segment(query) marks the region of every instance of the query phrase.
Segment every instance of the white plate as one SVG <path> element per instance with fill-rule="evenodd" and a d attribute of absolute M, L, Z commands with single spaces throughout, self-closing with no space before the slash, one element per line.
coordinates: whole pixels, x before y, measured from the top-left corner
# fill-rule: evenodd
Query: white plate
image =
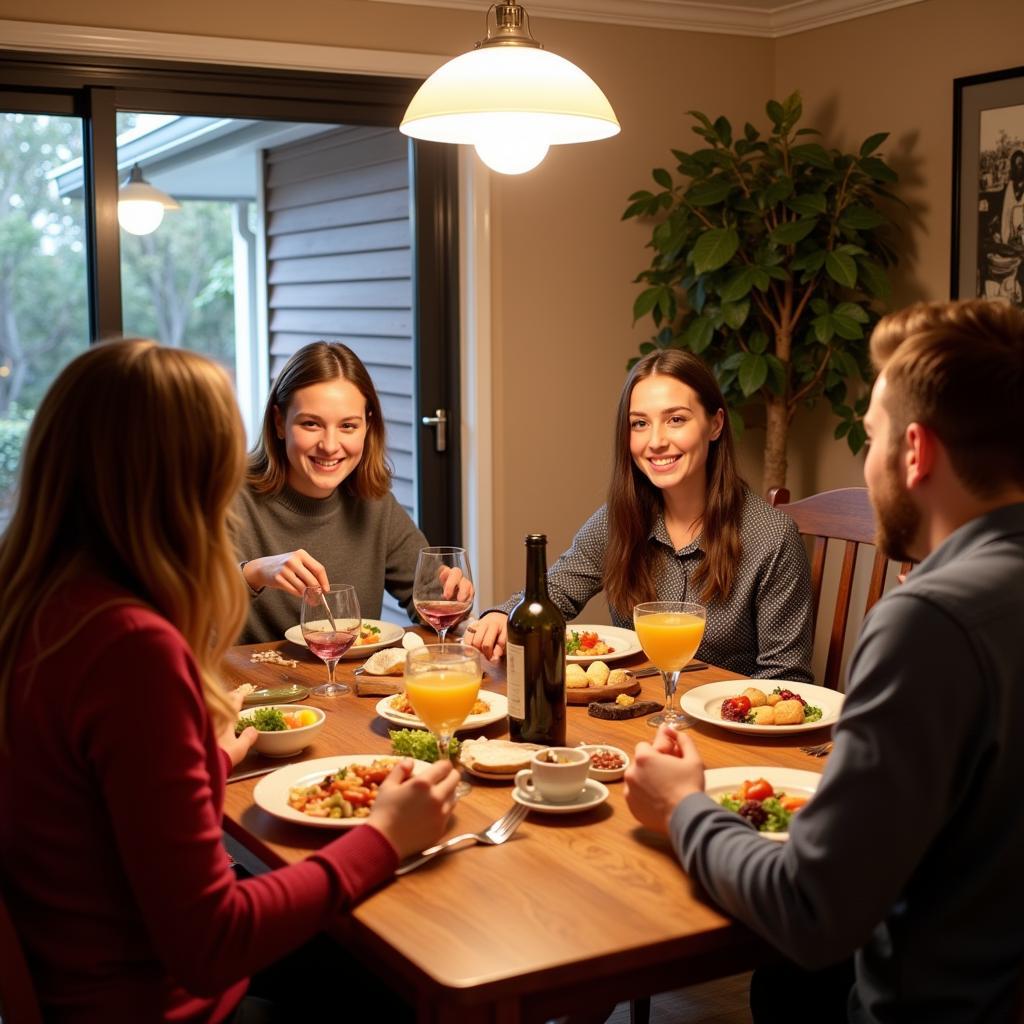
<path fill-rule="evenodd" d="M 253 798 L 257 806 L 273 816 L 286 821 L 316 827 L 332 829 L 344 829 L 365 823 L 366 818 L 333 819 L 311 817 L 291 807 L 288 803 L 289 790 L 296 787 L 313 785 L 340 768 L 353 764 L 369 764 L 382 758 L 398 758 L 392 754 L 358 754 L 319 758 L 287 765 L 267 775 L 254 787 Z M 414 760 L 414 774 L 429 767 L 425 762 Z"/>
<path fill-rule="evenodd" d="M 705 792 L 717 802 L 724 796 L 737 790 L 744 781 L 765 778 L 777 792 L 781 791 L 789 796 L 811 797 L 815 793 L 822 775 L 813 771 L 767 766 L 748 766 L 711 769 L 705 770 Z M 789 833 L 758 832 L 765 839 L 780 842 L 788 841 Z"/>
<path fill-rule="evenodd" d="M 481 690 L 478 697 L 489 705 L 490 710 L 485 713 L 470 715 L 456 731 L 464 731 L 468 729 L 474 729 L 497 722 L 508 715 L 508 703 L 505 695 L 489 691 Z M 417 716 L 398 711 L 389 705 L 393 695 L 381 699 L 376 706 L 377 714 L 389 721 L 404 727 L 426 729 L 426 727 Z"/>
<path fill-rule="evenodd" d="M 681 703 L 682 711 L 695 719 L 738 732 L 768 735 L 779 735 L 809 731 L 832 725 L 838 720 L 844 698 L 840 692 L 816 685 L 780 680 L 758 679 L 734 679 L 699 685 L 682 694 Z M 724 699 L 741 695 L 747 687 L 754 687 L 768 694 L 777 687 L 788 689 L 802 697 L 808 704 L 822 708 L 822 718 L 815 722 L 805 722 L 798 725 L 757 725 L 725 720 L 721 716 L 721 704 Z"/>
<path fill-rule="evenodd" d="M 512 797 L 514 801 L 540 813 L 555 814 L 568 814 L 586 811 L 598 806 L 607 800 L 610 792 L 605 785 L 594 779 L 588 778 L 578 797 L 572 802 L 561 804 L 546 803 L 538 798 L 529 796 L 517 787 L 512 789 Z"/>
<path fill-rule="evenodd" d="M 353 645 L 341 658 L 350 659 L 361 658 L 378 650 L 390 646 L 401 639 L 405 632 L 403 627 L 383 620 L 363 619 L 363 625 L 375 626 L 381 630 L 381 639 L 374 643 Z M 300 625 L 295 625 L 286 630 L 285 638 L 293 643 L 304 647 L 308 646 L 303 637 Z"/>
<path fill-rule="evenodd" d="M 610 662 L 643 652 L 637 634 L 632 630 L 612 626 L 579 624 L 574 622 L 566 625 L 567 639 L 571 632 L 595 632 L 603 642 L 614 649 L 613 653 L 601 655 L 567 655 L 566 662 L 585 664 L 595 661 Z"/>

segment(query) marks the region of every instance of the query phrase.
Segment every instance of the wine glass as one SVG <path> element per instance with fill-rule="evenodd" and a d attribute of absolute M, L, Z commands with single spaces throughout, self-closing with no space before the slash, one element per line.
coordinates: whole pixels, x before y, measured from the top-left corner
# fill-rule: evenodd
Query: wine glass
<path fill-rule="evenodd" d="M 311 692 L 318 695 L 332 697 L 348 693 L 351 689 L 345 684 L 334 681 L 336 663 L 358 638 L 361 626 L 361 616 L 356 589 L 350 585 L 340 585 L 325 589 L 315 585 L 304 589 L 299 626 L 309 649 L 327 665 L 328 683 L 315 687 Z"/>
<path fill-rule="evenodd" d="M 413 588 L 413 602 L 417 613 L 436 630 L 439 642 L 443 647 L 447 631 L 464 617 L 472 608 L 474 597 L 470 564 L 466 550 L 458 547 L 430 547 L 419 550 Z M 454 582 L 450 577 L 455 569 L 459 572 Z"/>
<path fill-rule="evenodd" d="M 477 697 L 482 674 L 480 655 L 476 649 L 459 644 L 432 644 L 412 649 L 407 653 L 404 674 L 404 684 L 407 697 L 417 715 L 436 738 L 440 757 L 449 755 L 449 745 L 453 735 L 471 712 Z M 466 782 L 460 781 L 456 790 L 457 796 L 463 796 L 472 789 Z"/>
<path fill-rule="evenodd" d="M 680 672 L 693 657 L 703 638 L 706 618 L 706 607 L 695 603 L 658 601 L 639 604 L 634 608 L 634 624 L 640 642 L 646 654 L 662 674 L 666 696 L 665 712 L 648 718 L 648 724 L 655 726 L 665 723 L 676 729 L 689 728 L 694 722 L 680 711 L 676 703 L 676 691 Z"/>

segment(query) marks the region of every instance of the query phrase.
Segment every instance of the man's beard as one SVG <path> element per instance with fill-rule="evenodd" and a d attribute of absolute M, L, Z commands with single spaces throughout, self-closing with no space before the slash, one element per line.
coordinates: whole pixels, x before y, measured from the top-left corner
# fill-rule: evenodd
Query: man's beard
<path fill-rule="evenodd" d="M 875 493 L 869 493 L 876 517 L 876 545 L 885 556 L 895 561 L 917 561 L 916 557 L 910 553 L 919 534 L 921 523 L 921 513 L 913 503 L 898 474 L 899 453 L 898 449 L 887 454 L 884 485 Z"/>

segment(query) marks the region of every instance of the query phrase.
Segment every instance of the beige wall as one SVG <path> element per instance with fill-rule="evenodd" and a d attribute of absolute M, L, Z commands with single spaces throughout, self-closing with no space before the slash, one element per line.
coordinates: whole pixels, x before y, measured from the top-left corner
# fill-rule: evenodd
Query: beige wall
<path fill-rule="evenodd" d="M 518 179 L 495 176 L 493 183 L 494 364 L 495 580 L 481 580 L 484 590 L 502 595 L 521 585 L 523 533 L 547 531 L 553 555 L 562 550 L 580 523 L 601 502 L 609 466 L 611 423 L 626 360 L 649 331 L 647 324 L 631 326 L 632 277 L 647 264 L 646 228 L 618 220 L 629 192 L 648 185 L 651 167 L 670 164 L 669 147 L 687 148 L 693 141 L 685 111 L 694 108 L 762 123 L 764 100 L 800 88 L 810 121 L 825 131 L 825 143 L 851 147 L 873 131 L 890 130 L 886 153 L 902 173 L 901 192 L 910 202 L 896 300 L 946 297 L 948 285 L 952 78 L 1021 63 L 1024 7 L 1018 0 L 930 0 L 776 41 L 535 19 L 535 33 L 546 45 L 583 66 L 605 89 L 624 127 L 621 136 L 602 143 L 554 150 L 537 171 Z M 185 0 L 159 5 L 92 0 L 86 9 L 78 0 L 0 0 L 3 18 L 419 52 L 457 53 L 480 35 L 482 14 L 346 0 L 290 5 L 284 18 L 279 0 Z M 828 410 L 819 410 L 798 421 L 790 453 L 790 485 L 795 495 L 860 482 L 860 461 L 833 440 Z M 754 486 L 760 487 L 760 433 L 752 430 L 743 447 L 743 469 Z"/>

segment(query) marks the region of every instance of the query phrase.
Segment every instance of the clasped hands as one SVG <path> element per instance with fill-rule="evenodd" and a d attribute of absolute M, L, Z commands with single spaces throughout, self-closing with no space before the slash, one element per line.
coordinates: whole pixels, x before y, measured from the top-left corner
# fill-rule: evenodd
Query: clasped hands
<path fill-rule="evenodd" d="M 704 791 L 704 764 L 693 741 L 688 734 L 663 724 L 659 728 L 653 743 L 641 742 L 636 745 L 633 763 L 625 774 L 625 797 L 631 812 L 642 825 L 659 834 L 668 835 L 670 817 L 680 801 L 693 793 Z"/>

